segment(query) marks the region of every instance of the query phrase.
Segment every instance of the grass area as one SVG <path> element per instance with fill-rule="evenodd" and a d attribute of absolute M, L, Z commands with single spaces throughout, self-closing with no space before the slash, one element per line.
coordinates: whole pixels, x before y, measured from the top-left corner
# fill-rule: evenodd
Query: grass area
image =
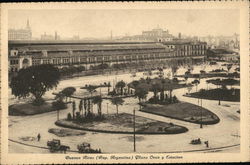
<path fill-rule="evenodd" d="M 212 89 L 208 90 L 203 90 L 202 92 L 198 91 L 200 92 L 191 93 L 187 95 L 186 96 L 190 97 L 206 99 L 211 100 L 217 100 L 226 101 L 239 102 L 240 100 L 240 89 Z"/>
<path fill-rule="evenodd" d="M 86 133 L 81 131 L 69 129 L 63 129 L 55 128 L 51 128 L 47 131 L 50 133 L 55 134 L 55 135 L 60 137 L 73 136 L 85 135 Z"/>
<path fill-rule="evenodd" d="M 202 107 L 189 103 L 185 102 L 181 102 L 179 103 L 172 104 L 168 105 L 150 104 L 143 104 L 142 103 L 143 107 L 141 110 L 141 111 L 158 115 L 176 119 L 185 121 L 193 123 L 201 124 L 215 124 L 219 122 L 219 117 L 210 111 L 204 108 L 200 108 Z M 201 113 L 202 115 L 202 121 L 201 118 Z"/>
<path fill-rule="evenodd" d="M 78 123 L 74 121 L 69 121 L 65 119 L 64 120 L 60 120 L 56 122 L 56 125 L 68 128 L 83 130 L 99 132 L 106 133 L 118 133 L 129 134 L 133 134 L 133 115 L 125 113 L 122 113 L 117 115 L 115 114 L 105 115 L 103 120 L 101 121 L 97 121 L 89 123 Z M 154 120 L 138 116 L 136 116 L 135 119 L 136 122 L 135 126 L 136 130 L 136 134 L 171 134 L 184 133 L 184 132 L 188 131 L 188 129 L 182 126 L 175 125 L 171 123 L 167 123 Z"/>
<path fill-rule="evenodd" d="M 47 102 L 45 102 L 45 103 L 39 106 L 36 106 L 31 103 L 18 104 L 14 104 L 9 106 L 9 115 L 16 116 L 20 116 L 33 115 L 49 112 L 57 110 L 53 108 L 52 109 L 52 104 Z"/>

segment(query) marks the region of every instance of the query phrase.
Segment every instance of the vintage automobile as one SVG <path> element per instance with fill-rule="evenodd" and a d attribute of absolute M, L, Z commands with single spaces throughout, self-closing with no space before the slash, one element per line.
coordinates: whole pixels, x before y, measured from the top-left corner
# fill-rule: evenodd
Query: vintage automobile
<path fill-rule="evenodd" d="M 201 142 L 200 138 L 196 139 L 191 140 L 190 144 L 196 145 L 197 144 L 201 144 Z"/>
<path fill-rule="evenodd" d="M 59 152 L 57 151 L 62 152 L 66 153 L 66 151 L 70 149 L 70 147 L 65 145 L 61 145 L 61 144 L 60 140 L 54 139 L 52 140 L 47 142 L 47 146 L 49 147 L 50 152 Z"/>
<path fill-rule="evenodd" d="M 77 148 L 79 153 L 101 153 L 101 150 L 99 149 L 95 149 L 97 150 L 92 149 L 90 144 L 88 143 L 84 143 L 86 142 L 83 143 L 78 145 Z"/>

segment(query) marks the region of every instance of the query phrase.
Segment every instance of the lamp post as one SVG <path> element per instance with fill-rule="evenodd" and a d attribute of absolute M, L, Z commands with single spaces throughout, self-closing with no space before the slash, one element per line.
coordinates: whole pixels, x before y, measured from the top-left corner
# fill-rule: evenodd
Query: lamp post
<path fill-rule="evenodd" d="M 108 113 L 108 104 L 110 103 L 107 103 L 107 115 Z"/>
<path fill-rule="evenodd" d="M 202 98 L 201 100 L 201 121 L 200 128 L 203 128 L 202 121 Z"/>
<path fill-rule="evenodd" d="M 135 137 L 136 139 L 135 134 L 135 108 L 133 111 L 133 120 L 134 134 L 134 152 L 136 152 L 136 141 Z"/>
<path fill-rule="evenodd" d="M 59 119 L 59 108 L 57 111 L 57 122 Z"/>

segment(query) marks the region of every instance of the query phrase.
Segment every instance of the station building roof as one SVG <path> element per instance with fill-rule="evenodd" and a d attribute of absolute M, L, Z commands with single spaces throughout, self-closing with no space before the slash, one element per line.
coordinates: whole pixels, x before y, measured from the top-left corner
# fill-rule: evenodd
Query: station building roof
<path fill-rule="evenodd" d="M 40 51 L 44 50 L 49 51 L 71 51 L 69 50 L 76 51 L 91 51 L 120 50 L 129 50 L 138 49 L 136 50 L 145 49 L 162 49 L 166 48 L 162 45 L 157 44 L 152 42 L 100 42 L 72 41 L 46 41 L 48 42 L 42 41 L 9 41 L 9 48 L 12 49 L 16 49 L 20 51 Z"/>

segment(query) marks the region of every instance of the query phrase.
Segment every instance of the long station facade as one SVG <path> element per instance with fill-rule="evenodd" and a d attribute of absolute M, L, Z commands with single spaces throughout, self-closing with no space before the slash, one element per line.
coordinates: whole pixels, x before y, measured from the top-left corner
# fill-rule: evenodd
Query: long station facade
<path fill-rule="evenodd" d="M 105 63 L 109 65 L 123 63 L 128 63 L 132 62 L 136 63 L 145 62 L 165 61 L 178 59 L 201 60 L 205 60 L 207 47 L 205 42 L 178 41 L 160 42 L 120 42 L 122 41 L 103 42 L 70 41 L 30 41 L 24 40 L 12 41 L 10 40 L 8 44 L 9 48 L 9 72 L 16 72 L 21 69 L 32 65 L 51 64 L 61 67 L 71 65 L 81 65 L 89 69 L 91 65 L 96 65 Z"/>

